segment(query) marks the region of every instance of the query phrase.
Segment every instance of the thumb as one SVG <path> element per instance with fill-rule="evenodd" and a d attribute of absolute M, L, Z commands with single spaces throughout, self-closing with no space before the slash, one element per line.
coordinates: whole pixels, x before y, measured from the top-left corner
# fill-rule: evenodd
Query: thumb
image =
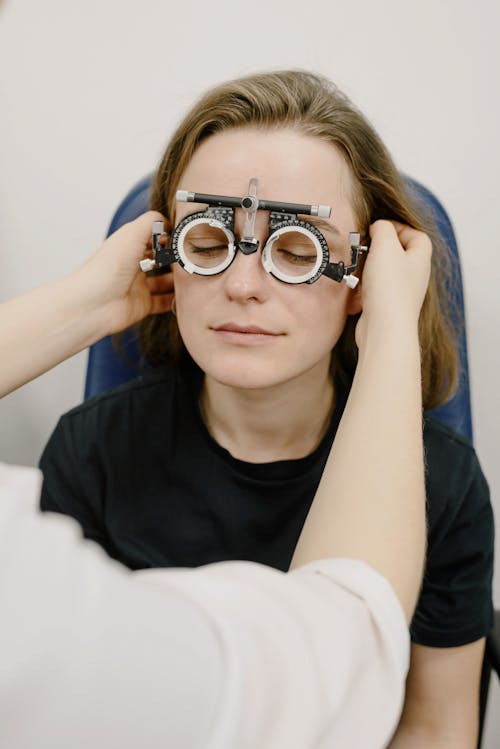
<path fill-rule="evenodd" d="M 139 259 L 143 256 L 146 249 L 151 246 L 152 226 L 155 221 L 160 221 L 166 223 L 165 217 L 157 211 L 147 211 L 134 220 L 123 225 L 106 240 L 109 250 L 113 247 L 119 247 L 121 252 L 125 251 L 129 254 Z"/>

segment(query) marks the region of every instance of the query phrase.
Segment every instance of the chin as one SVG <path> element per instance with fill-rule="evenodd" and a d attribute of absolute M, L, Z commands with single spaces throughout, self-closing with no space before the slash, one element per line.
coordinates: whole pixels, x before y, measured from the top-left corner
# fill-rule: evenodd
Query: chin
<path fill-rule="evenodd" d="M 257 376 L 253 376 L 247 373 L 247 376 L 231 376 L 226 373 L 219 377 L 217 373 L 207 373 L 210 377 L 222 385 L 236 389 L 243 390 L 256 390 L 254 391 L 264 390 L 282 385 L 285 381 L 268 376 L 263 375 Z"/>
<path fill-rule="evenodd" d="M 238 357 L 219 357 L 215 360 L 210 361 L 198 359 L 197 363 L 207 376 L 225 386 L 239 389 L 260 390 L 278 386 L 295 377 L 299 373 L 289 372 L 284 372 L 282 365 L 269 359 L 262 361 L 238 361 Z"/>

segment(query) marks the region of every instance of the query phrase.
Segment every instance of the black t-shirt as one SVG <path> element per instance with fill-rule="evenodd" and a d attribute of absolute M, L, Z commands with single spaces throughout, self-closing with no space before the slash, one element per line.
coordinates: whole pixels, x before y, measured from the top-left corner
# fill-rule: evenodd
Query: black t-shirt
<path fill-rule="evenodd" d="M 91 399 L 62 416 L 41 458 L 40 466 L 44 474 L 41 508 L 67 514 L 79 520 L 85 536 L 99 542 L 111 556 L 133 569 L 153 567 L 194 566 L 224 560 L 240 559 L 256 561 L 286 571 L 327 460 L 344 403 L 340 401 L 328 430 L 315 452 L 301 459 L 255 464 L 235 459 L 209 435 L 198 408 L 199 377 L 165 368 Z M 426 462 L 429 530 L 427 564 L 421 595 L 411 628 L 412 640 L 420 644 L 438 647 L 460 646 L 488 634 L 492 621 L 493 519 L 488 487 L 471 444 L 444 426 L 427 418 L 424 431 Z M 362 470 L 362 455 L 353 459 L 353 471 Z"/>

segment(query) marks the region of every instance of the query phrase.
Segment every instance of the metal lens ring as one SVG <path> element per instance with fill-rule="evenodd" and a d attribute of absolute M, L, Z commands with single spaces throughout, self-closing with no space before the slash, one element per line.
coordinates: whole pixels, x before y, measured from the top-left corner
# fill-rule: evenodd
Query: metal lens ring
<path fill-rule="evenodd" d="M 206 276 L 219 274 L 227 268 L 233 260 L 236 252 L 235 239 L 233 232 L 226 226 L 224 222 L 205 212 L 198 212 L 190 215 L 183 219 L 176 228 L 172 238 L 172 247 L 177 261 L 187 272 Z"/>
<path fill-rule="evenodd" d="M 269 237 L 262 252 L 262 262 L 265 269 L 276 278 L 288 284 L 313 283 L 322 275 L 329 261 L 329 249 L 325 238 L 317 228 L 307 222 L 291 219 L 273 227 L 274 231 Z"/>

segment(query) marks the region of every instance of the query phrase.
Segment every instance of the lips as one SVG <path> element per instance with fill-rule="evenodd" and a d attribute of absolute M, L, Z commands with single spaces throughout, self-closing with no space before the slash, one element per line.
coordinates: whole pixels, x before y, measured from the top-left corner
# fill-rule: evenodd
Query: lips
<path fill-rule="evenodd" d="M 212 328 L 217 332 L 223 332 L 253 335 L 258 335 L 277 336 L 282 334 L 261 328 L 257 326 L 241 326 L 231 322 L 229 323 L 223 323 L 222 325 Z"/>

